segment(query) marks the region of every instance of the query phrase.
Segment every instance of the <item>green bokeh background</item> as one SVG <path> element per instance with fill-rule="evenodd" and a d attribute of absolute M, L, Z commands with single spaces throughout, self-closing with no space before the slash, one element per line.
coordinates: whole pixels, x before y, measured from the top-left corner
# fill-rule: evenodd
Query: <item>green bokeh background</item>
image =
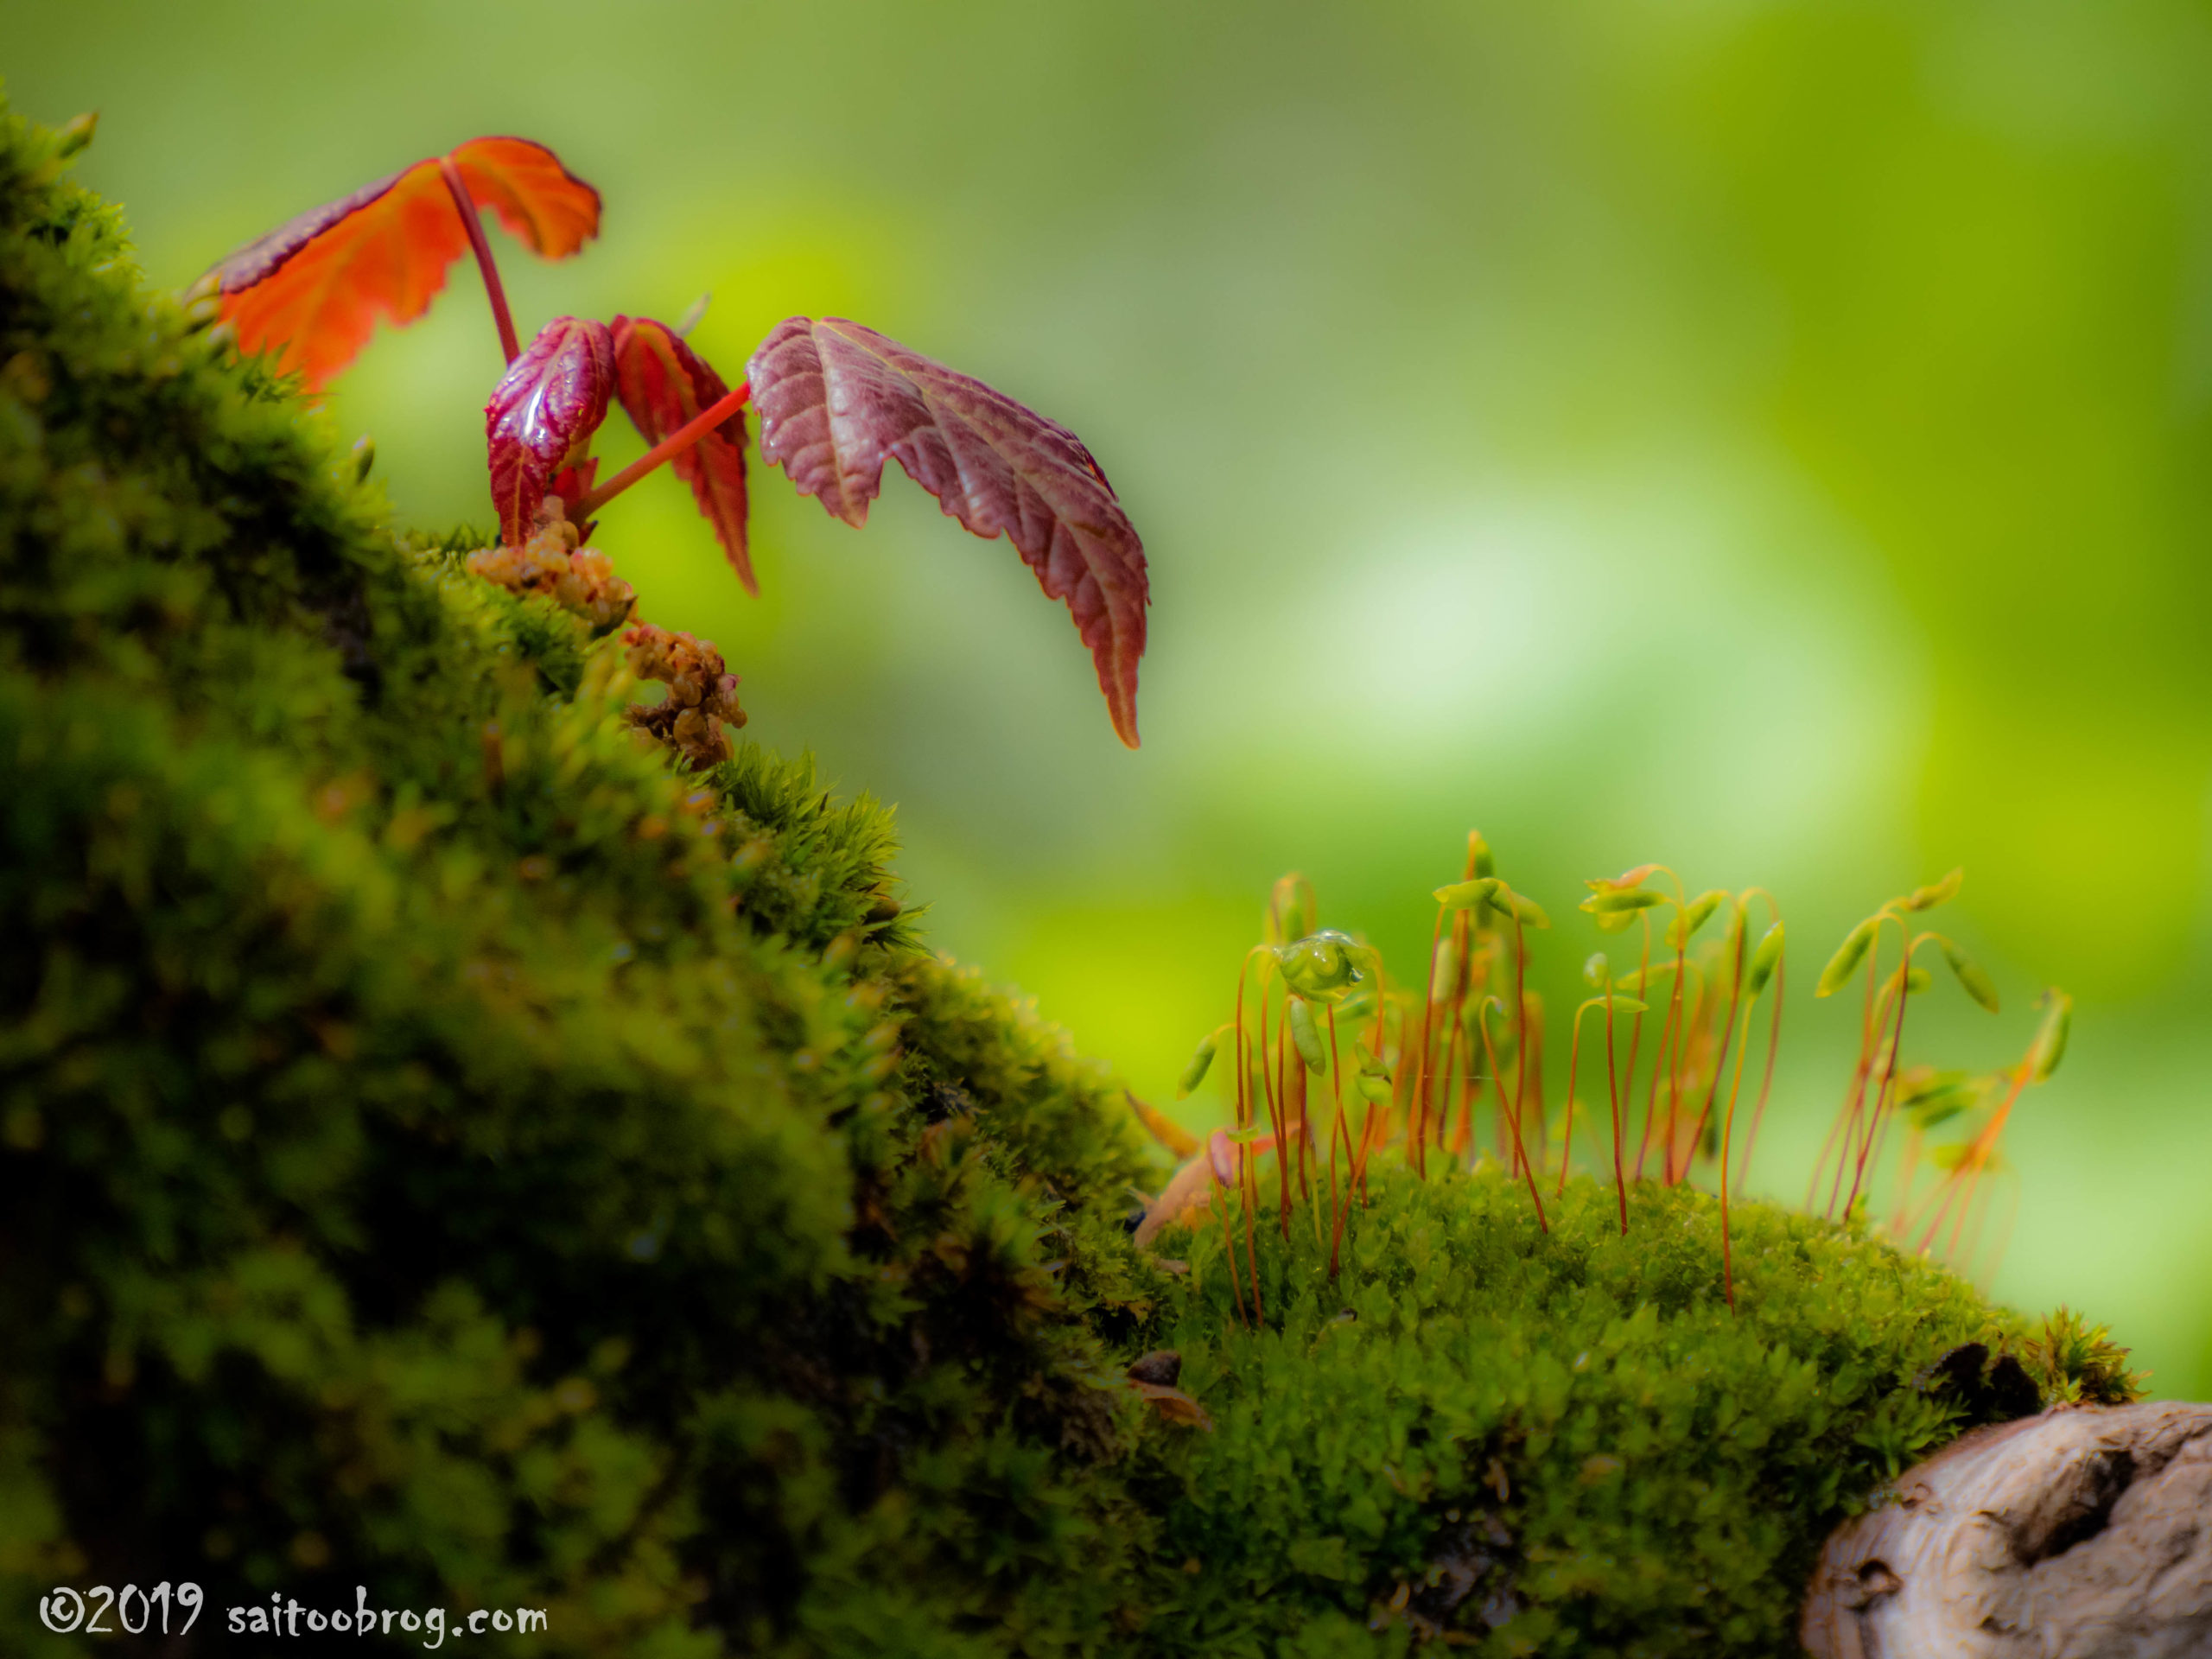
<path fill-rule="evenodd" d="M 2069 1065 L 2015 1119 L 2019 1223 L 1995 1288 L 2027 1306 L 2070 1300 L 2114 1323 L 2167 1395 L 2212 1395 L 2206 802 L 2212 775 L 2212 18 L 2184 3 L 1109 4 L 242 3 L 0 3 L 0 73 L 26 113 L 104 116 L 79 175 L 127 205 L 152 280 L 181 287 L 225 251 L 304 208 L 479 131 L 539 137 L 606 194 L 604 237 L 578 262 L 539 267 L 497 234 L 518 315 L 677 314 L 712 289 L 695 343 L 730 375 L 783 315 L 847 314 L 993 381 L 1083 433 L 1147 537 L 1156 594 L 1138 754 L 1115 741 L 1084 652 L 1005 544 L 975 542 L 898 478 L 859 537 L 756 472 L 757 602 L 745 600 L 674 480 L 658 477 L 611 512 L 600 536 L 655 620 L 715 638 L 742 676 L 754 734 L 896 803 L 933 942 L 1015 984 L 1156 1097 L 1226 1004 L 1269 880 L 1294 866 L 1316 879 L 1327 921 L 1369 932 L 1408 966 L 1471 823 L 1562 923 L 1545 942 L 1557 995 L 1595 937 L 1571 911 L 1580 877 L 1663 858 L 1695 886 L 1767 884 L 1787 906 L 1800 969 L 1759 1185 L 1796 1194 L 1843 1080 L 1851 1014 L 1808 996 L 1816 960 L 1875 901 L 1963 862 L 1969 880 L 1952 922 L 2008 992 L 1997 1021 L 1950 995 L 1929 999 L 1915 1058 L 1991 1065 L 2026 1043 L 2034 988 L 2058 981 L 2081 999 Z M 427 323 L 380 338 L 328 401 L 340 433 L 371 432 L 400 519 L 486 522 L 480 409 L 499 364 L 467 268 Z"/>

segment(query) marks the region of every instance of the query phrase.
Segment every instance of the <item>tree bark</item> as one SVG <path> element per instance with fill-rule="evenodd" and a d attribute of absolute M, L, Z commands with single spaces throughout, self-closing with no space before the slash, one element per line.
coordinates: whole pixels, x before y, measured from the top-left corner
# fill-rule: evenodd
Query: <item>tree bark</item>
<path fill-rule="evenodd" d="M 1972 1433 L 1901 1478 L 1877 1508 L 1846 1524 L 1829 1539 L 1814 1577 L 1800 1632 L 1815 1659 L 2173 1659 L 2212 1654 L 2212 1405 L 2164 1403 L 2063 1409 Z"/>

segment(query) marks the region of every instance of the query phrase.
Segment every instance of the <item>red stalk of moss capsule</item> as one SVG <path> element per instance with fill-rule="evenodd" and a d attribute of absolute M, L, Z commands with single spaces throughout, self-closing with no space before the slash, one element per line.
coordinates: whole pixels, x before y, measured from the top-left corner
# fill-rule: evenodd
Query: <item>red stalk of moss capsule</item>
<path fill-rule="evenodd" d="M 1274 1135 L 1277 1165 L 1283 1161 L 1283 1116 L 1274 1087 L 1274 1076 L 1267 1070 L 1274 1064 L 1268 1047 L 1268 982 L 1263 972 L 1259 987 L 1259 1086 L 1261 1096 L 1268 1103 L 1268 1134 Z M 1287 1206 L 1289 1202 L 1289 1191 L 1286 1187 L 1280 1198 Z"/>
<path fill-rule="evenodd" d="M 1690 1135 L 1690 1148 L 1685 1156 L 1681 1179 L 1686 1179 L 1695 1154 L 1696 1144 L 1714 1109 L 1722 1074 L 1726 1069 L 1739 1000 L 1745 966 L 1745 933 L 1743 915 L 1739 910 L 1735 928 L 1736 950 L 1726 1013 L 1720 1029 L 1718 1051 L 1714 1058 L 1711 1080 L 1706 1100 Z M 1722 1179 L 1725 1185 L 1726 1150 L 1724 1144 Z"/>
<path fill-rule="evenodd" d="M 1722 1127 L 1719 1162 L 1721 1222 L 1724 1262 L 1724 1285 L 1732 1313 L 1736 1306 L 1732 1283 L 1732 1257 L 1730 1213 L 1731 1188 L 1729 1176 L 1729 1162 L 1732 1135 L 1732 1123 L 1739 1094 L 1745 1061 L 1750 1044 L 1749 1024 L 1752 1009 L 1747 1006 L 1743 1009 L 1745 1029 L 1735 1047 L 1735 1065 Z M 1731 1019 L 1733 1022 L 1735 999 L 1732 997 Z M 1742 970 L 1739 966 L 1737 982 L 1741 986 Z M 1777 978 L 1777 1000 L 1780 998 L 1779 982 Z"/>
<path fill-rule="evenodd" d="M 1877 1007 L 1880 925 L 1885 921 L 1895 921 L 1905 935 L 1904 948 L 1910 957 L 1910 931 L 1886 905 L 1861 927 L 1871 925 L 1874 932 L 1867 948 L 1866 984 L 1862 1007 L 1862 1031 L 1860 1052 L 1854 1071 L 1847 1107 L 1836 1130 L 1831 1130 L 1831 1142 L 1840 1134 L 1837 1168 L 1834 1176 L 1826 1213 L 1833 1220 L 1841 1195 L 1845 1166 L 1849 1163 L 1866 1107 L 1866 1090 L 1879 1051 L 1879 1018 Z M 1820 1170 L 1824 1167 L 1828 1148 L 1824 1143 L 1821 1163 L 1816 1165 L 1813 1185 L 1816 1189 Z M 1810 1209 L 1811 1194 L 1808 1190 L 1808 1205 Z"/>
<path fill-rule="evenodd" d="M 1687 1132 L 1677 1136 L 1680 1156 L 1670 1182 L 1678 1185 L 1689 1178 L 1711 1114 L 1709 1106 L 1719 1072 L 1725 1065 L 1725 1050 L 1732 1027 L 1719 1025 L 1721 997 L 1718 986 L 1701 978 L 1693 1005 L 1683 1071 L 1683 1115 L 1688 1123 Z M 1707 1101 L 1701 1104 L 1697 1099 L 1704 1078 Z M 1693 1105 L 1699 1108 L 1694 1116 L 1688 1113 Z"/>
<path fill-rule="evenodd" d="M 1572 1161 L 1572 1140 L 1576 1087 L 1579 1071 L 1580 1032 L 1583 1016 L 1592 1005 L 1592 1000 L 1586 1000 L 1576 1010 L 1572 1021 L 1570 1042 L 1570 1066 L 1562 1141 L 1561 1163 L 1554 1198 L 1562 1197 Z"/>
<path fill-rule="evenodd" d="M 1747 1178 L 1756 1140 L 1771 1091 L 1786 988 L 1786 963 L 1777 963 L 1774 1001 L 1770 1027 L 1770 1040 L 1760 1090 L 1751 1123 L 1738 1178 L 1739 1185 Z"/>
<path fill-rule="evenodd" d="M 1517 906 L 1514 912 L 1515 939 L 1516 1059 L 1513 1109 L 1513 1133 L 1516 1158 L 1528 1175 L 1532 1198 L 1535 1202 L 1541 1224 L 1548 1231 L 1535 1184 L 1535 1173 L 1524 1148 L 1522 1130 L 1526 1099 L 1526 1088 L 1531 1048 L 1526 981 L 1526 938 L 1524 927 Z"/>
<path fill-rule="evenodd" d="M 1341 1096 L 1341 1066 L 1334 1017 L 1335 1007 L 1329 1005 L 1328 1018 L 1333 1120 L 1329 1167 L 1330 1191 L 1332 1216 L 1329 1271 L 1332 1280 L 1337 1277 L 1344 1216 L 1351 1202 L 1354 1157 Z M 1344 1189 L 1339 1198 L 1337 1173 L 1338 1145 L 1340 1139 L 1344 1144 L 1346 1167 Z"/>
<path fill-rule="evenodd" d="M 1250 1127 L 1253 1108 L 1249 1090 L 1250 1057 L 1244 1026 L 1244 1005 L 1245 982 L 1253 953 L 1248 950 L 1239 969 L 1234 1021 L 1235 1061 L 1236 1069 L 1236 1124 L 1240 1131 Z"/>
<path fill-rule="evenodd" d="M 1630 1110 L 1635 1098 L 1635 1071 L 1639 1053 L 1643 1013 L 1640 1011 L 1632 1017 L 1625 1065 L 1621 1082 L 1621 1093 Z M 1638 918 L 1641 925 L 1642 940 L 1637 979 L 1638 1002 L 1648 1001 L 1650 931 L 1648 914 L 1639 912 Z M 1642 1158 L 1639 1153 L 1638 1178 L 1642 1178 Z M 1645 1139 L 1648 1142 L 1649 1125 L 1647 1122 Z"/>
<path fill-rule="evenodd" d="M 1624 1238 L 1628 1234 L 1624 1152 L 1624 1134 L 1621 1107 L 1622 1090 L 1616 1066 L 1615 1017 L 1611 1001 L 1612 982 L 1609 973 L 1606 986 L 1605 1027 L 1606 1065 L 1611 1120 L 1611 1134 L 1621 1235 Z"/>
<path fill-rule="evenodd" d="M 1688 940 L 1686 929 L 1679 946 L 1670 989 L 1668 1014 L 1662 1028 L 1661 1040 L 1654 1053 L 1644 1127 L 1637 1166 L 1639 1181 L 1643 1179 L 1656 1118 L 1659 1084 L 1662 1070 L 1668 1076 L 1669 1085 L 1667 1125 L 1669 1138 L 1665 1166 L 1671 1167 L 1671 1142 L 1679 1097 L 1679 1056 L 1675 1051 L 1681 1039 L 1681 1003 Z M 1688 913 L 1687 895 L 1676 876 L 1677 897 L 1675 903 L 1678 924 Z M 1647 960 L 1649 925 L 1646 920 Z"/>
<path fill-rule="evenodd" d="M 1244 1029 L 1244 998 L 1246 976 L 1254 956 L 1266 948 L 1262 945 L 1247 951 L 1239 969 L 1235 1020 L 1237 1072 L 1238 1127 L 1242 1129 L 1251 1127 L 1255 1108 L 1250 1097 L 1252 1058 Z M 1240 1203 L 1243 1206 L 1247 1252 L 1251 1268 L 1255 1306 L 1258 1308 L 1260 1291 L 1256 1265 L 1255 1229 L 1253 1217 L 1258 1202 L 1258 1181 L 1255 1160 L 1241 1160 L 1238 1167 Z"/>
<path fill-rule="evenodd" d="M 1544 1005 L 1541 993 L 1532 993 L 1529 1001 L 1529 1027 L 1522 1039 L 1528 1046 L 1529 1079 L 1527 1114 L 1531 1125 L 1531 1143 L 1535 1148 L 1533 1158 L 1539 1177 L 1545 1173 L 1548 1154 L 1548 1117 L 1545 1089 L 1545 1052 L 1546 1033 Z"/>
<path fill-rule="evenodd" d="M 1525 1154 L 1518 1117 L 1515 1116 L 1510 1119 L 1516 1168 L 1514 1173 L 1523 1176 L 1540 1224 L 1540 1230 L 1548 1234 L 1548 1224 L 1533 1169 Z M 1495 1047 L 1487 1026 L 1487 1011 L 1493 1003 L 1503 1006 L 1496 997 L 1487 997 L 1476 1015 L 1484 1052 L 1494 1073 L 1498 1068 Z"/>
<path fill-rule="evenodd" d="M 1433 930 L 1423 1001 L 1411 1105 L 1412 1120 L 1408 1134 L 1408 1153 L 1414 1158 L 1416 1175 L 1425 1180 L 1428 1116 L 1427 1111 L 1429 1063 L 1433 1044 L 1432 1028 L 1435 1001 L 1435 975 L 1446 909 L 1440 905 Z"/>
<path fill-rule="evenodd" d="M 1926 1254 L 1936 1233 L 1962 1199 L 1970 1203 L 1973 1190 L 2011 1114 L 2031 1076 L 2032 1062 L 2025 1059 L 2013 1068 L 2007 1094 L 1986 1126 L 1976 1136 L 1965 1156 L 1934 1196 L 1933 1217 L 1915 1248 L 1919 1254 Z M 1966 1211 L 1961 1207 L 1954 1225 L 1953 1243 Z"/>
<path fill-rule="evenodd" d="M 1863 1164 L 1864 1147 L 1872 1135 L 1872 1114 L 1878 1110 L 1881 1085 L 1877 1075 L 1883 1056 L 1883 1035 L 1890 1013 L 1878 979 L 1871 987 L 1869 1022 L 1863 1036 L 1865 1075 L 1855 1097 L 1839 1154 L 1838 1169 L 1830 1188 L 1829 1213 L 1847 1217 L 1852 1200 L 1841 1198 L 1845 1174 Z M 1866 1091 L 1870 1085 L 1872 1090 L 1871 1101 Z"/>
<path fill-rule="evenodd" d="M 1290 1128 L 1287 1056 L 1290 1046 L 1287 1038 L 1287 993 L 1282 1025 L 1277 1028 L 1272 1059 L 1274 1068 L 1272 1121 L 1275 1126 L 1280 1194 L 1279 1223 L 1282 1236 L 1287 1243 L 1291 1197 L 1288 1138 Z M 1265 1058 L 1266 1005 L 1263 995 L 1262 1010 L 1263 1061 Z"/>
<path fill-rule="evenodd" d="M 1393 1122 L 1403 1112 L 1410 1126 L 1409 1068 L 1403 1063 L 1405 1010 L 1400 1007 L 1400 1063 L 1391 1082 L 1390 1099 L 1379 1107 L 1370 1100 L 1363 1124 L 1362 1138 L 1356 1170 L 1361 1202 L 1370 1202 L 1367 1164 L 1375 1147 L 1387 1143 Z M 1384 1062 L 1388 1049 L 1388 1005 L 1387 978 L 1377 958 L 1376 1012 L 1371 1029 L 1373 1055 L 1377 1062 Z"/>
<path fill-rule="evenodd" d="M 1879 1084 L 1843 1213 L 1847 1217 L 1863 1185 L 1867 1170 L 1885 1137 L 1894 1102 L 1902 1058 L 1901 1049 L 1907 1002 L 1910 993 L 1910 979 L 1913 944 L 1909 934 L 1906 951 L 1897 969 L 1897 1008 L 1890 1040 L 1888 1065 Z"/>
<path fill-rule="evenodd" d="M 1240 1323 L 1244 1322 L 1245 1316 L 1238 1277 L 1238 1270 L 1226 1199 L 1220 1205 L 1220 1217 L 1227 1274 L 1232 1294 L 1232 1303 Z"/>
<path fill-rule="evenodd" d="M 1835 1148 L 1839 1139 L 1847 1135 L 1848 1125 L 1855 1120 L 1857 1091 L 1862 1090 L 1866 1076 L 1872 1065 L 1868 1039 L 1872 1026 L 1875 967 L 1870 961 L 1862 1018 L 1861 1048 L 1846 1102 L 1827 1135 L 1809 1179 L 1803 1208 L 1811 1212 L 1821 1175 L 1826 1171 L 1829 1154 Z M 1840 1192 L 1840 1164 L 1824 1213 L 1833 1216 L 1834 1203 Z"/>
<path fill-rule="evenodd" d="M 1837 1213 L 1848 1220 L 1870 1160 L 1887 1125 L 1883 1114 L 1895 1081 L 1904 1036 L 1904 1005 L 1911 968 L 1911 932 L 1904 936 L 1904 953 L 1891 982 L 1896 997 L 1896 1019 L 1886 1002 L 1876 1002 L 1876 1032 L 1873 1035 L 1873 1060 L 1867 1074 L 1873 1086 L 1873 1097 L 1864 1112 L 1853 1118 L 1853 1135 L 1846 1144 L 1841 1163 L 1852 1165 L 1852 1185 Z M 1887 1044 L 1882 1041 L 1885 1024 L 1890 1028 Z M 1839 1163 L 1836 1177 L 1840 1185 L 1843 1172 Z M 1880 1067 L 1880 1078 L 1872 1073 Z"/>

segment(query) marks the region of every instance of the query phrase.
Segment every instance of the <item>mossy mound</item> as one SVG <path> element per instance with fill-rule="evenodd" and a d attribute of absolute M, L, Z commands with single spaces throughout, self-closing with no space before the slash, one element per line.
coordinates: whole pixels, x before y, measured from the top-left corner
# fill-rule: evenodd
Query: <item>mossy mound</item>
<path fill-rule="evenodd" d="M 1376 1173 L 1334 1281 L 1302 1208 L 1284 1240 L 1262 1215 L 1262 1331 L 1233 1305 L 1217 1233 L 1166 1236 L 1182 1272 L 1130 1243 L 1128 1187 L 1160 1180 L 1107 1079 L 1015 1008 L 918 949 L 890 886 L 888 817 L 753 747 L 705 772 L 678 770 L 632 741 L 620 653 L 546 600 L 518 600 L 463 571 L 464 539 L 404 541 L 299 403 L 172 301 L 140 293 L 115 214 L 61 177 L 62 140 L 7 117 L 0 135 L 0 1626 L 57 1653 L 94 1645 L 40 1630 L 37 1598 L 53 1586 L 200 1581 L 212 1605 L 188 1651 L 230 1645 L 222 1610 L 279 1597 L 314 1609 L 547 1609 L 531 1654 L 998 1655 L 1395 1652 L 1430 1636 L 1505 1653 L 1783 1652 L 1805 1563 L 1829 1524 L 1900 1461 L 1957 1430 L 1961 1402 L 1913 1379 L 1951 1345 L 2016 1334 L 1955 1281 L 1841 1230 L 1760 1210 L 1738 1217 L 1738 1316 L 1721 1303 L 1713 1205 L 1692 1192 L 1641 1192 L 1624 1243 L 1602 1189 L 1571 1184 L 1549 1234 L 1497 1179 Z M 1140 1352 L 1173 1345 L 1211 1429 L 1166 1420 L 1122 1383 Z"/>
<path fill-rule="evenodd" d="M 518 601 L 461 571 L 454 550 L 400 543 L 314 420 L 175 302 L 140 293 L 116 214 L 62 177 L 63 140 L 10 118 L 0 135 L 0 1628 L 41 1639 L 36 1597 L 52 1586 L 201 1580 L 213 1600 L 352 1607 L 356 1584 L 385 1608 L 549 1608 L 532 1651 L 669 1654 L 757 1649 L 1001 1652 L 1012 1630 L 1041 1650 L 1091 1640 L 1144 1529 L 1112 1484 L 1084 1478 L 1138 1430 L 1105 1345 L 1140 1278 L 1117 1221 L 1140 1161 L 1102 1084 L 1053 1035 L 912 947 L 889 886 L 887 815 L 830 801 L 806 768 L 749 748 L 708 774 L 677 772 L 625 730 L 620 650 L 546 601 Z"/>
<path fill-rule="evenodd" d="M 1251 1329 L 1249 1270 L 1234 1294 L 1218 1230 L 1163 1234 L 1163 1249 L 1189 1252 L 1189 1281 L 1154 1333 L 1183 1355 L 1182 1381 L 1217 1425 L 1148 1452 L 1164 1480 L 1159 1555 L 1196 1564 L 1179 1586 L 1163 1575 L 1152 1630 L 1164 1652 L 1399 1651 L 1410 1639 L 1446 1634 L 1495 1654 L 1785 1654 L 1818 1544 L 1884 1478 L 1960 1433 L 1974 1407 L 1942 1378 L 1916 1378 L 1942 1354 L 1967 1343 L 2024 1352 L 2026 1332 L 1949 1274 L 1874 1240 L 1764 1205 L 1733 1213 L 1737 1310 L 1723 1296 L 1717 1201 L 1688 1188 L 1637 1187 L 1624 1238 L 1613 1190 L 1581 1178 L 1547 1199 L 1550 1231 L 1540 1230 L 1525 1188 L 1493 1173 L 1420 1180 L 1395 1168 L 1371 1181 L 1371 1206 L 1353 1211 L 1338 1276 L 1330 1278 L 1323 1205 L 1295 1208 L 1287 1241 L 1271 1205 L 1258 1232 L 1262 1330 Z"/>

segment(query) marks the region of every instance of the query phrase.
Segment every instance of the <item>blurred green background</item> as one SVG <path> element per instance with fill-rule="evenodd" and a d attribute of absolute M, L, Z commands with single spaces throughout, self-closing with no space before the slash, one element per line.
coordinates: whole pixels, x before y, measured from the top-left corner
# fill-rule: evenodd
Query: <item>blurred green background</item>
<path fill-rule="evenodd" d="M 1406 968 L 1471 823 L 1562 923 L 1544 942 L 1557 995 L 1596 937 L 1572 911 L 1580 878 L 1660 858 L 1696 886 L 1768 884 L 1788 908 L 1799 972 L 1759 1185 L 1794 1196 L 1843 1084 L 1853 1015 L 1808 994 L 1820 957 L 1879 899 L 1963 862 L 1968 884 L 1951 920 L 2008 994 L 1995 1021 L 1950 993 L 1928 999 L 1915 1058 L 1993 1065 L 2025 1045 L 2033 989 L 2056 980 L 2081 997 L 2068 1067 L 2014 1121 L 2020 1220 L 1996 1288 L 2024 1306 L 2069 1300 L 2113 1323 L 2168 1395 L 2212 1395 L 2206 810 L 2211 773 L 2212 23 L 2199 3 L 1166 4 L 872 3 L 7 4 L 0 72 L 28 114 L 104 114 L 80 176 L 126 204 L 151 279 L 172 286 L 289 216 L 480 131 L 539 137 L 606 194 L 604 238 L 577 262 L 539 267 L 494 232 L 525 327 L 554 313 L 676 315 L 712 289 L 695 342 L 734 380 L 757 339 L 789 313 L 850 315 L 996 384 L 1083 433 L 1147 537 L 1156 594 L 1136 754 L 1115 741 L 1084 652 L 1007 548 L 969 538 L 899 478 L 857 537 L 756 470 L 757 602 L 745 600 L 674 480 L 659 477 L 613 509 L 600 536 L 655 620 L 715 638 L 743 677 L 753 734 L 897 804 L 932 941 L 1014 984 L 1156 1098 L 1226 1005 L 1269 880 L 1294 866 L 1316 879 L 1326 921 L 1371 933 Z M 329 401 L 341 437 L 370 431 L 399 519 L 486 522 L 480 410 L 499 362 L 467 267 L 426 324 L 379 338 Z"/>

